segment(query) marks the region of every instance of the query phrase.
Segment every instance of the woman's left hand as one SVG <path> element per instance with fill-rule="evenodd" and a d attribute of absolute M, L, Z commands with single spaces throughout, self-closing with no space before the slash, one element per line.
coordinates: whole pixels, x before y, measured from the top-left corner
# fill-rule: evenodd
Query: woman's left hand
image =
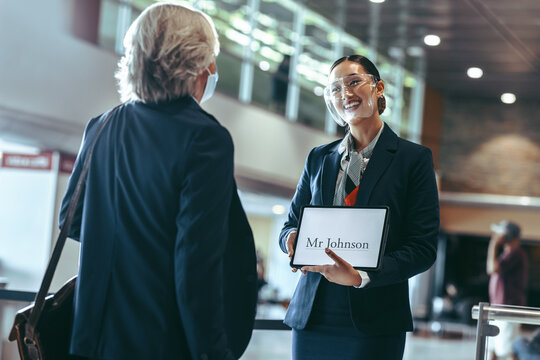
<path fill-rule="evenodd" d="M 328 281 L 347 286 L 358 286 L 362 283 L 362 279 L 359 273 L 351 265 L 336 254 L 330 249 L 326 247 L 325 252 L 335 263 L 333 264 L 325 265 L 305 266 L 300 269 L 305 275 L 307 271 L 313 272 L 317 272 L 323 275 Z"/>

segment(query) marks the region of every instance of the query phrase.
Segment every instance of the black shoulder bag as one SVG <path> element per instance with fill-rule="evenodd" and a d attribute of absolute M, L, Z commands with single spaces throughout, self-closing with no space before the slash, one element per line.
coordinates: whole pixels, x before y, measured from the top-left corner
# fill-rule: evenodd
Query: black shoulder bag
<path fill-rule="evenodd" d="M 96 142 L 102 130 L 116 108 L 113 108 L 107 115 L 99 127 L 88 152 L 79 178 L 68 208 L 67 215 L 59 235 L 34 303 L 18 311 L 15 317 L 14 323 L 9 336 L 10 341 L 17 340 L 21 360 L 55 360 L 74 359 L 77 358 L 69 354 L 73 316 L 73 305 L 74 293 L 77 276 L 70 279 L 55 294 L 47 296 L 59 259 L 70 230 L 80 196 L 85 184 L 87 174 Z"/>

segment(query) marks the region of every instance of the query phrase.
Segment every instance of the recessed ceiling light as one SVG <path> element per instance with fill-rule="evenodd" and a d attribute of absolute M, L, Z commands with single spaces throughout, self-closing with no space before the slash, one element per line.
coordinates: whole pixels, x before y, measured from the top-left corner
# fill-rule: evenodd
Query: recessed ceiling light
<path fill-rule="evenodd" d="M 373 3 L 382 3 L 386 0 L 369 0 Z"/>
<path fill-rule="evenodd" d="M 501 96 L 501 101 L 506 104 L 512 104 L 516 101 L 516 97 L 515 94 L 511 93 L 503 93 Z"/>
<path fill-rule="evenodd" d="M 424 36 L 424 43 L 429 46 L 437 46 L 440 44 L 441 40 L 439 36 L 431 34 Z"/>
<path fill-rule="evenodd" d="M 279 215 L 284 214 L 285 210 L 285 207 L 282 205 L 277 204 L 272 207 L 272 212 L 277 215 Z"/>
<path fill-rule="evenodd" d="M 470 67 L 467 71 L 467 75 L 471 78 L 476 79 L 480 78 L 483 76 L 483 72 L 481 68 L 475 67 Z"/>
<path fill-rule="evenodd" d="M 270 64 L 266 61 L 261 61 L 259 64 L 259 68 L 263 71 L 268 71 L 270 68 Z"/>

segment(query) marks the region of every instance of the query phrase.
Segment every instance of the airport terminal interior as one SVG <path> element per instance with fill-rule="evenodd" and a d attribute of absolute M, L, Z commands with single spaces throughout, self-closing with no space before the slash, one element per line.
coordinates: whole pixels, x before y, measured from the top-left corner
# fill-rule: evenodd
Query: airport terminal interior
<path fill-rule="evenodd" d="M 254 234 L 258 258 L 259 290 L 257 318 L 252 338 L 242 360 L 291 359 L 291 330 L 281 324 L 300 275 L 291 271 L 288 258 L 277 243 L 309 150 L 343 137 L 346 131 L 335 123 L 326 108 L 323 94 L 331 64 L 343 55 L 362 54 L 374 61 L 385 84 L 386 110 L 381 117 L 400 137 L 431 148 L 439 190 L 441 224 L 436 263 L 427 271 L 409 279 L 410 301 L 415 330 L 407 335 L 404 360 L 451 360 L 488 359 L 479 353 L 478 318 L 520 323 L 520 336 L 530 337 L 540 324 L 540 85 L 540 0 L 196 0 L 184 2 L 208 14 L 214 21 L 222 49 L 217 59 L 219 78 L 215 95 L 202 106 L 230 131 L 235 147 L 235 174 L 240 196 Z M 0 2 L 0 360 L 19 360 L 16 345 L 7 339 L 16 311 L 30 303 L 38 289 L 58 232 L 58 210 L 76 157 L 87 121 L 120 103 L 114 74 L 124 49 L 122 40 L 131 22 L 154 0 L 22 0 Z M 491 224 L 507 219 L 521 226 L 521 245 L 528 259 L 527 316 L 515 309 L 494 311 L 486 316 L 479 304 L 489 303 L 486 263 Z M 68 239 L 51 288 L 52 293 L 78 272 L 79 243 Z"/>

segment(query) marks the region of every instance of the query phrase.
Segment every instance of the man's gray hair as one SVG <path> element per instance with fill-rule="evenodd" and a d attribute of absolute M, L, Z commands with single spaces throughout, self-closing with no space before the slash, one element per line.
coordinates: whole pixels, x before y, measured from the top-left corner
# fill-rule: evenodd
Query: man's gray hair
<path fill-rule="evenodd" d="M 137 100 L 144 102 L 157 102 L 173 100 L 183 96 L 193 94 L 196 77 L 208 67 L 219 53 L 219 44 L 217 34 L 212 20 L 202 12 L 174 2 L 161 2 L 152 5 L 143 11 L 130 27 L 124 39 L 125 53 L 119 63 L 119 68 L 116 75 L 119 85 L 119 91 L 122 102 Z"/>

